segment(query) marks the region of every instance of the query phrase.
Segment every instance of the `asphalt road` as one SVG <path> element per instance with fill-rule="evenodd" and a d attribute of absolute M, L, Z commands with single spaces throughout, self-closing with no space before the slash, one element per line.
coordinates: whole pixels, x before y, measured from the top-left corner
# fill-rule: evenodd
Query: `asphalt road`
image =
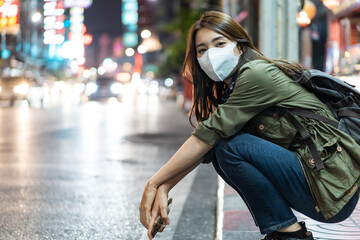
<path fill-rule="evenodd" d="M 62 102 L 42 108 L 29 108 L 25 103 L 18 103 L 12 108 L 0 104 L 0 239 L 103 239 L 139 240 L 146 239 L 146 231 L 138 221 L 138 208 L 143 188 L 146 182 L 172 155 L 190 135 L 192 130 L 188 122 L 186 113 L 180 109 L 174 101 L 161 99 L 157 96 L 145 95 L 133 95 L 130 91 L 125 94 L 122 102 L 97 102 L 75 103 L 64 98 Z M 214 235 L 216 195 L 216 175 L 210 165 L 203 165 L 184 179 L 170 194 L 175 200 L 170 214 L 171 226 L 156 239 L 212 239 Z"/>

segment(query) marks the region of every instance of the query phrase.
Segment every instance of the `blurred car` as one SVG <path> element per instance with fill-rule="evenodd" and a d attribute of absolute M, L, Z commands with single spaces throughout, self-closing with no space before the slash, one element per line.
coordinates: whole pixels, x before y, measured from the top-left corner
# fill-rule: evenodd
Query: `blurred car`
<path fill-rule="evenodd" d="M 89 100 L 99 100 L 107 98 L 116 97 L 119 101 L 121 92 L 122 85 L 115 78 L 107 77 L 98 77 L 95 82 L 88 82 L 85 88 L 85 93 L 88 97 Z"/>
<path fill-rule="evenodd" d="M 26 77 L 2 77 L 0 80 L 0 100 L 9 100 L 10 102 L 10 106 L 13 106 L 15 101 L 18 100 L 28 100 L 27 95 L 28 97 L 29 87 L 29 83 Z"/>
<path fill-rule="evenodd" d="M 35 104 L 40 104 L 40 106 L 43 106 L 45 98 L 50 96 L 50 93 L 51 91 L 49 82 L 46 80 L 41 79 L 37 81 L 35 79 L 29 82 L 29 90 L 27 96 L 27 100 L 29 104 L 29 106 L 31 106 Z"/>

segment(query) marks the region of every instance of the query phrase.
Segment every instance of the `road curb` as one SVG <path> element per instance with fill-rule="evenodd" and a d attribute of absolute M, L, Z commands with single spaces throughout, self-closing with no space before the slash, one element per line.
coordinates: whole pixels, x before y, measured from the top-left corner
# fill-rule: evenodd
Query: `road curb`
<path fill-rule="evenodd" d="M 222 240 L 222 235 L 223 233 L 222 228 L 223 230 L 224 214 L 223 208 L 224 206 L 224 193 L 225 183 L 221 177 L 219 175 L 218 178 L 218 183 L 217 196 L 216 215 L 216 223 L 215 236 L 214 240 Z"/>

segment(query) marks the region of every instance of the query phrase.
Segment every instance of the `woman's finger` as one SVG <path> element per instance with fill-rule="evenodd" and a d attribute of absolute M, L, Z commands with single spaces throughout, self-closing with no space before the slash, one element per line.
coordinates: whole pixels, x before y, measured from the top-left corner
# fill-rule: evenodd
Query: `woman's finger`
<path fill-rule="evenodd" d="M 146 185 L 140 204 L 139 208 L 140 214 L 140 221 L 145 228 L 147 228 L 149 227 L 150 215 L 151 210 L 153 205 L 157 189 Z"/>
<path fill-rule="evenodd" d="M 168 217 L 168 210 L 167 212 L 168 206 L 166 201 L 166 205 L 163 201 L 160 207 L 160 211 L 161 217 L 163 221 L 163 222 L 165 225 L 169 225 L 170 223 L 170 221 Z"/>
<path fill-rule="evenodd" d="M 153 237 L 152 234 L 153 229 L 155 226 L 155 222 L 159 215 L 159 213 L 155 210 L 153 209 L 151 213 L 151 217 L 148 227 L 148 234 L 149 238 L 152 237 Z"/>

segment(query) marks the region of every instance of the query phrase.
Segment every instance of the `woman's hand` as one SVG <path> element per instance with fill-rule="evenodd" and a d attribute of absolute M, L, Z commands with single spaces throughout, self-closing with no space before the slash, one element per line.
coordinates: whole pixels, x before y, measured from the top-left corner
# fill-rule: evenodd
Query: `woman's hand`
<path fill-rule="evenodd" d="M 152 225 L 153 224 L 157 216 L 161 215 L 165 224 L 169 224 L 169 220 L 167 216 L 167 194 L 179 181 L 200 164 L 202 157 L 213 147 L 194 136 L 191 136 L 165 165 L 155 173 L 146 185 L 143 194 L 139 208 L 140 212 L 140 221 L 143 225 L 146 228 L 150 231 L 150 214 L 151 214 Z M 151 236 L 148 237 L 152 240 Z"/>
<path fill-rule="evenodd" d="M 148 182 L 145 187 L 140 204 L 139 208 L 140 212 L 140 221 L 146 229 L 147 227 L 148 229 L 150 220 L 150 215 L 157 191 L 157 187 L 153 186 Z"/>
<path fill-rule="evenodd" d="M 163 223 L 161 227 L 158 231 L 161 232 L 165 229 L 166 225 L 169 225 L 170 223 L 168 216 L 167 207 L 168 209 L 168 195 L 169 189 L 166 188 L 165 185 L 161 185 L 157 190 L 155 200 L 152 207 L 151 214 L 151 219 L 148 228 L 148 235 L 149 239 L 152 239 L 152 234 L 151 234 L 153 226 L 154 226 L 156 218 L 160 215 Z"/>

